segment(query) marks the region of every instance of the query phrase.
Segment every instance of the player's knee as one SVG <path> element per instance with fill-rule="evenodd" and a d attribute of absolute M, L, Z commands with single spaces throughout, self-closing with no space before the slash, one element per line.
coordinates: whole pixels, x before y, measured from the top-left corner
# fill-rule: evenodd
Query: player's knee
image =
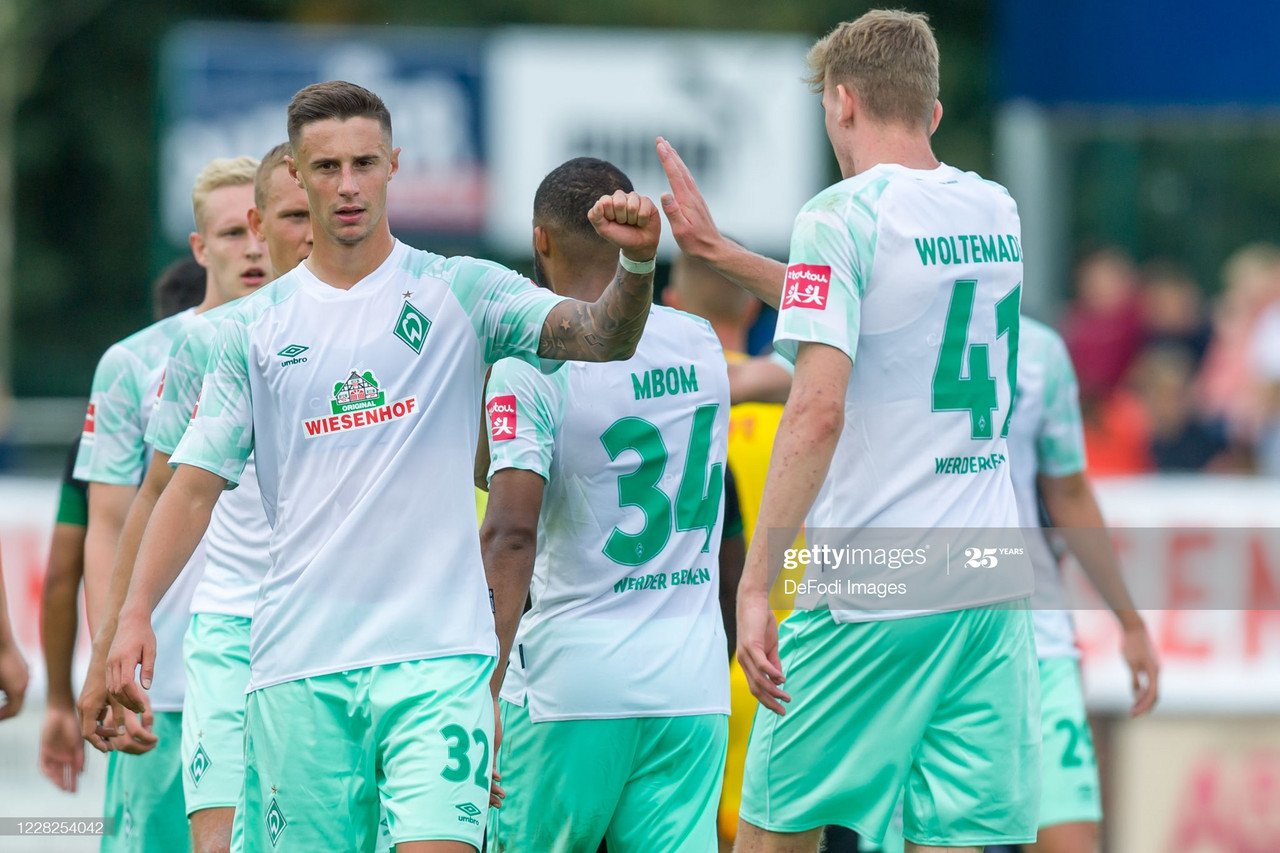
<path fill-rule="evenodd" d="M 1080 821 L 1053 825 L 1041 828 L 1038 833 L 1036 843 L 1027 849 L 1032 853 L 1095 853 L 1098 849 L 1098 823 Z"/>
<path fill-rule="evenodd" d="M 230 841 L 229 836 L 225 837 L 211 837 L 207 836 L 201 837 L 198 833 L 193 833 L 192 853 L 229 853 L 230 849 Z"/>
<path fill-rule="evenodd" d="M 190 820 L 192 841 L 192 853 L 229 853 L 232 824 L 231 818 L 234 813 L 233 809 L 210 809 L 193 813 Z"/>

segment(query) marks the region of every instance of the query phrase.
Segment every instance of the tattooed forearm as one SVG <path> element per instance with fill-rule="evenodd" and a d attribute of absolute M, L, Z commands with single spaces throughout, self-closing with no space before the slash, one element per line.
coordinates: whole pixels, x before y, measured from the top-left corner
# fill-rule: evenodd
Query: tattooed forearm
<path fill-rule="evenodd" d="M 549 313 L 542 329 L 538 354 L 546 358 L 589 361 L 604 361 L 626 359 L 634 353 L 644 328 L 652 301 L 652 273 L 637 275 L 619 267 L 617 275 L 597 301 L 592 303 L 569 299 L 562 302 Z"/>

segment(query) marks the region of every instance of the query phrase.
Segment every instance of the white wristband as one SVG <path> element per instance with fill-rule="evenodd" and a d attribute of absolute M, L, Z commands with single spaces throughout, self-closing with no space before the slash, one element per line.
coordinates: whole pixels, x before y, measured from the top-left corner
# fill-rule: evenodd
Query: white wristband
<path fill-rule="evenodd" d="M 619 257 L 619 265 L 625 270 L 633 274 L 640 275 L 648 274 L 654 272 L 656 265 L 656 257 L 643 262 L 633 261 L 620 252 Z"/>

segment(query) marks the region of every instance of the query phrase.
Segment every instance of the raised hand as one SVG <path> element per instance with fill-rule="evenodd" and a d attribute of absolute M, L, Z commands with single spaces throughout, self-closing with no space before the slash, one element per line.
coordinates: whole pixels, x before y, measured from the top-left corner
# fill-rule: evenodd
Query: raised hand
<path fill-rule="evenodd" d="M 619 190 L 611 195 L 602 196 L 588 213 L 588 218 L 598 234 L 610 243 L 618 247 L 629 259 L 640 262 L 648 261 L 655 257 L 661 233 L 661 221 L 654 203 L 649 199 L 634 192 L 627 193 Z"/>
<path fill-rule="evenodd" d="M 681 250 L 691 257 L 705 260 L 724 239 L 716 226 L 706 202 L 689 170 L 675 149 L 663 137 L 658 137 L 656 144 L 658 156 L 671 189 L 669 193 L 662 194 L 661 203 L 675 239 Z"/>

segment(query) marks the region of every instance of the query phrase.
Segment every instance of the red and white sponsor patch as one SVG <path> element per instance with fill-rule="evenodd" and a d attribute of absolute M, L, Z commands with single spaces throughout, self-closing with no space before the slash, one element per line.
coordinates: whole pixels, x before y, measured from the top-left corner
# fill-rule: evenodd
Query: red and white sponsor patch
<path fill-rule="evenodd" d="M 165 383 L 166 372 L 162 372 L 156 393 L 156 399 L 158 400 L 162 399 Z"/>
<path fill-rule="evenodd" d="M 87 435 L 92 435 L 95 431 L 95 420 L 96 404 L 89 402 L 82 432 Z"/>
<path fill-rule="evenodd" d="M 787 268 L 780 308 L 803 308 L 824 310 L 827 304 L 831 274 L 831 267 L 826 265 L 794 264 Z"/>
<path fill-rule="evenodd" d="M 516 396 L 512 394 L 494 396 L 486 405 L 491 429 L 491 440 L 496 441 L 510 440 L 516 437 L 517 421 Z"/>

